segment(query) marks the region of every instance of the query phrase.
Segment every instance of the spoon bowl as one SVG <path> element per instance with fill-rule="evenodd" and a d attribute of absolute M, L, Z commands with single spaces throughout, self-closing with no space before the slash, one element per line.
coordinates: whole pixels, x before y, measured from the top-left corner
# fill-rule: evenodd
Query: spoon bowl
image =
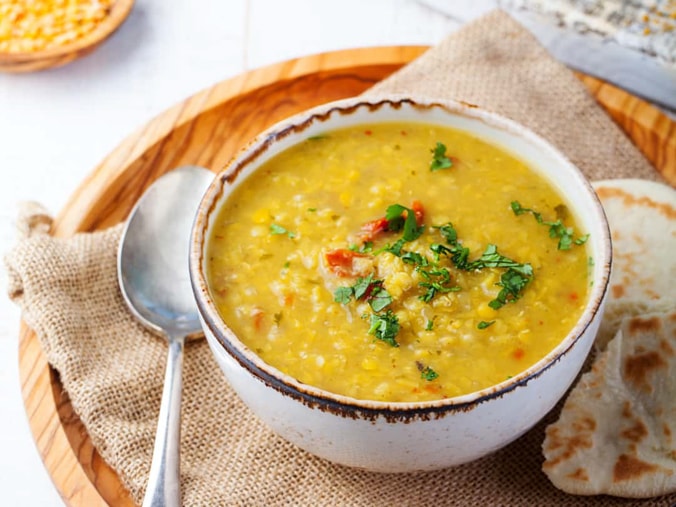
<path fill-rule="evenodd" d="M 118 279 L 123 297 L 132 314 L 147 328 L 166 339 L 169 345 L 163 391 L 149 481 L 143 503 L 143 507 L 180 506 L 180 476 L 179 472 L 180 412 L 183 350 L 185 339 L 201 336 L 201 328 L 197 309 L 191 289 L 188 265 L 191 228 L 200 199 L 213 179 L 213 173 L 201 167 L 185 166 L 168 173 L 157 180 L 144 194 L 133 209 L 123 232 L 118 253 Z"/>

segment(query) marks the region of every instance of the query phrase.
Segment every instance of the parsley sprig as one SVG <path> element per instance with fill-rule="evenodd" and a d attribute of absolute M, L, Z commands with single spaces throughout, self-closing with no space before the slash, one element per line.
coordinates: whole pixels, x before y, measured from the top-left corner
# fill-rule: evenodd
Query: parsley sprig
<path fill-rule="evenodd" d="M 510 205 L 513 212 L 517 216 L 527 213 L 531 213 L 538 223 L 549 227 L 549 234 L 550 238 L 559 238 L 557 249 L 562 250 L 569 250 L 573 244 L 578 245 L 582 245 L 587 241 L 589 234 L 574 238 L 574 231 L 572 227 L 566 227 L 560 218 L 555 221 L 547 221 L 542 218 L 542 214 L 532 209 L 523 207 L 518 201 L 512 201 Z"/>

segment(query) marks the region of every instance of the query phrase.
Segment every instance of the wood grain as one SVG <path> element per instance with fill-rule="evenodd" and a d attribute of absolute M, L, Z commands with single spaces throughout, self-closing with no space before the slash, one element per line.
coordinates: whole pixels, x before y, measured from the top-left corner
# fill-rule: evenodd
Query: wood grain
<path fill-rule="evenodd" d="M 148 185 L 162 174 L 181 164 L 199 164 L 216 171 L 258 132 L 287 116 L 321 103 L 358 94 L 426 51 L 422 46 L 398 46 L 338 51 L 297 59 L 251 71 L 202 91 L 168 110 L 128 137 L 101 163 L 79 187 L 55 221 L 53 231 L 56 236 L 67 237 L 77 232 L 98 230 L 122 221 Z M 125 507 L 134 505 L 117 476 L 99 456 L 61 386 L 57 375 L 49 366 L 34 333 L 22 324 L 20 336 L 19 363 L 23 397 L 31 429 L 46 467 L 67 506 L 92 507 L 108 505 Z M 580 76 L 591 92 L 672 185 L 676 185 L 676 128 L 674 123 L 652 106 L 616 88 L 589 77 Z"/>
<path fill-rule="evenodd" d="M 129 15 L 134 5 L 134 0 L 116 0 L 105 19 L 99 23 L 92 32 L 70 44 L 50 49 L 40 51 L 16 53 L 6 53 L 0 52 L 0 71 L 12 73 L 24 73 L 42 70 L 61 66 L 84 56 L 90 53 L 117 30 Z"/>

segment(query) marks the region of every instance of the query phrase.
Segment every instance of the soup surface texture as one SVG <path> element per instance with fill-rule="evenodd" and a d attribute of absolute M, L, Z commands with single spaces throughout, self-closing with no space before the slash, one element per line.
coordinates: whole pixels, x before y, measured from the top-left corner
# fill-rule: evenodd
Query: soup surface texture
<path fill-rule="evenodd" d="M 207 275 L 211 294 L 226 324 L 263 360 L 301 382 L 352 398 L 381 401 L 426 401 L 462 395 L 500 383 L 540 360 L 566 336 L 580 315 L 588 297 L 589 268 L 584 236 L 553 186 L 512 155 L 462 131 L 421 123 L 379 123 L 333 131 L 308 139 L 270 159 L 239 185 L 217 216 L 207 246 Z"/>

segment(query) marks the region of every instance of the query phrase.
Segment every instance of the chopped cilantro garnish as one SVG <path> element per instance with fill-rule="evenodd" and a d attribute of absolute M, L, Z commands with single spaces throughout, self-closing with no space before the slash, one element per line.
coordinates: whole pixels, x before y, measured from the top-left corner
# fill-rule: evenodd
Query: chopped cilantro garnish
<path fill-rule="evenodd" d="M 528 208 L 523 207 L 518 201 L 512 201 L 510 204 L 512 211 L 518 216 L 527 213 L 531 213 L 538 223 L 549 227 L 549 234 L 550 238 L 559 238 L 557 249 L 562 250 L 569 250 L 573 244 L 580 245 L 585 243 L 589 236 L 588 234 L 574 239 L 574 232 L 572 227 L 566 227 L 560 218 L 555 221 L 545 221 L 540 213 Z M 558 211 L 560 216 L 562 211 Z"/>
<path fill-rule="evenodd" d="M 391 245 L 387 245 L 382 249 L 391 253 L 396 256 L 401 256 L 402 254 L 402 250 L 405 243 L 405 241 L 401 238 Z"/>
<path fill-rule="evenodd" d="M 432 160 L 430 164 L 430 170 L 435 171 L 443 169 L 452 167 L 452 162 L 450 158 L 446 155 L 446 147 L 442 142 L 437 142 L 435 148 L 431 150 L 433 155 Z"/>
<path fill-rule="evenodd" d="M 307 138 L 310 141 L 316 141 L 325 139 L 329 137 L 328 135 L 324 134 L 319 134 L 317 135 L 311 136 Z"/>
<path fill-rule="evenodd" d="M 397 316 L 390 310 L 387 310 L 384 314 L 372 314 L 370 317 L 370 327 L 368 332 L 373 335 L 378 339 L 387 343 L 394 347 L 398 347 L 399 345 L 396 340 L 396 336 L 399 332 L 400 326 Z"/>
<path fill-rule="evenodd" d="M 316 212 L 317 210 L 317 208 L 313 207 L 307 208 L 307 211 L 310 212 Z"/>
<path fill-rule="evenodd" d="M 271 234 L 276 235 L 281 235 L 285 234 L 290 238 L 292 239 L 296 237 L 296 234 L 277 224 L 274 223 L 270 225 L 270 230 Z"/>
<path fill-rule="evenodd" d="M 275 313 L 273 316 L 275 324 L 277 325 L 281 322 L 283 315 L 280 311 L 279 313 Z"/>
<path fill-rule="evenodd" d="M 469 269 L 480 269 L 486 267 L 491 267 L 496 268 L 500 267 L 505 268 L 512 268 L 528 276 L 532 275 L 532 267 L 528 264 L 521 264 L 498 253 L 497 246 L 492 244 L 489 244 L 479 260 L 469 263 Z"/>
<path fill-rule="evenodd" d="M 355 299 L 361 299 L 365 295 L 371 286 L 374 282 L 372 273 L 364 278 L 359 278 L 352 288 L 353 288 Z"/>
<path fill-rule="evenodd" d="M 574 243 L 577 245 L 581 245 L 585 243 L 588 239 L 590 235 L 591 234 L 586 234 L 574 240 Z"/>
<path fill-rule="evenodd" d="M 350 251 L 351 250 L 356 252 L 361 253 L 371 252 L 373 248 L 373 244 L 371 241 L 367 241 L 359 245 L 353 244 L 348 247 Z"/>
<path fill-rule="evenodd" d="M 491 308 L 498 309 L 508 302 L 515 301 L 521 296 L 521 292 L 533 277 L 533 270 L 531 265 L 527 263 L 520 263 L 500 254 L 496 245 L 489 244 L 480 258 L 469 262 L 469 249 L 460 245 L 457 237 L 457 233 L 452 224 L 448 224 L 437 227 L 450 246 L 434 244 L 430 247 L 437 257 L 444 255 L 450 256 L 452 262 L 460 270 L 477 270 L 485 268 L 507 268 L 497 285 L 503 287 L 496 298 L 488 304 Z"/>
<path fill-rule="evenodd" d="M 454 227 L 450 222 L 446 224 L 441 226 L 434 226 L 434 228 L 439 229 L 440 232 L 444 237 L 449 245 L 457 245 L 457 232 Z"/>
<path fill-rule="evenodd" d="M 352 287 L 338 287 L 334 292 L 334 301 L 341 304 L 348 304 L 352 298 L 353 292 Z"/>
<path fill-rule="evenodd" d="M 375 312 L 379 312 L 391 304 L 393 300 L 391 296 L 385 289 L 379 287 L 374 290 L 368 301 L 370 306 Z"/>
<path fill-rule="evenodd" d="M 425 293 L 419 297 L 422 301 L 427 302 L 431 301 L 437 293 L 446 293 L 454 291 L 459 291 L 461 287 L 453 286 L 449 286 L 450 280 L 450 272 L 445 268 L 439 268 L 437 269 L 427 270 L 419 269 L 419 273 L 427 281 L 418 283 L 420 286 L 426 289 Z"/>
<path fill-rule="evenodd" d="M 488 303 L 490 307 L 497 310 L 509 302 L 513 302 L 520 298 L 522 291 L 531 279 L 533 275 L 527 275 L 513 268 L 510 268 L 500 276 L 501 278 L 497 285 L 502 287 L 497 297 Z M 531 266 L 527 264 L 523 266 Z"/>
<path fill-rule="evenodd" d="M 477 326 L 478 329 L 482 330 L 487 328 L 493 324 L 494 324 L 495 321 L 494 320 L 492 321 L 480 321 Z"/>
<path fill-rule="evenodd" d="M 438 378 L 439 374 L 430 367 L 431 366 L 427 366 L 421 369 L 421 378 L 424 380 L 428 381 L 432 381 Z"/>
<path fill-rule="evenodd" d="M 387 207 L 385 217 L 388 223 L 388 230 L 396 232 L 403 230 L 403 234 L 402 239 L 407 242 L 413 241 L 422 235 L 424 229 L 424 225 L 418 226 L 415 212 L 411 209 L 399 204 L 394 204 Z M 406 216 L 404 218 L 404 212 Z"/>
<path fill-rule="evenodd" d="M 353 286 L 345 287 L 338 287 L 334 292 L 334 301 L 341 304 L 348 304 L 353 296 L 357 300 L 366 300 L 374 311 L 378 312 L 382 310 L 392 303 L 392 297 L 382 286 L 383 280 L 374 279 L 372 274 L 363 278 L 359 278 Z"/>
<path fill-rule="evenodd" d="M 430 331 L 433 330 L 434 326 L 434 321 L 436 317 L 432 317 L 434 318 L 428 320 L 426 324 L 425 329 L 426 331 Z"/>
<path fill-rule="evenodd" d="M 429 262 L 427 258 L 416 252 L 412 252 L 408 251 L 403 254 L 400 257 L 404 263 L 411 264 L 423 267 L 428 266 Z"/>

